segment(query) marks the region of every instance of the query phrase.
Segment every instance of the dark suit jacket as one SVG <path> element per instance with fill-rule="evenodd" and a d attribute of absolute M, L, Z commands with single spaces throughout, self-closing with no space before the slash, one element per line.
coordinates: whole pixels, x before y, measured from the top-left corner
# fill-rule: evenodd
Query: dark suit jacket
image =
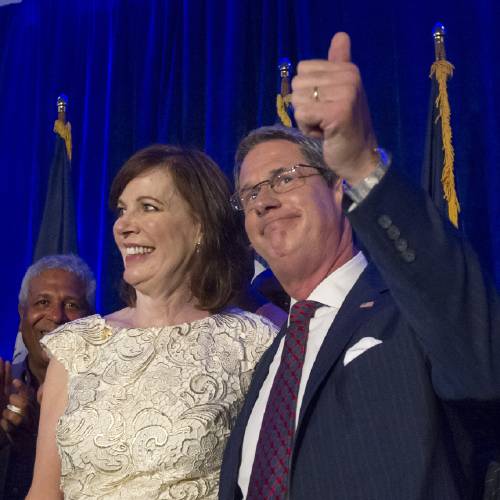
<path fill-rule="evenodd" d="M 36 447 L 37 433 L 29 429 L 23 427 L 12 431 L 11 435 L 13 442 L 9 441 L 4 431 L 0 428 L 0 499 L 11 500 L 21 500 L 25 498 L 28 492 L 32 479 L 34 466 Z M 26 360 L 20 363 L 12 365 L 12 377 L 19 379 L 32 388 L 35 395 L 38 387 L 34 377 L 30 374 Z M 36 429 L 39 416 L 39 407 L 38 403 L 34 402 L 33 415 L 36 422 Z"/>
<path fill-rule="evenodd" d="M 479 432 L 496 434 L 496 424 L 482 420 L 497 409 L 500 398 L 500 301 L 497 293 L 484 277 L 474 253 L 449 225 L 443 222 L 426 196 L 389 171 L 367 199 L 347 216 L 371 262 L 349 293 L 323 343 L 309 378 L 301 408 L 292 458 L 290 498 L 294 499 L 385 500 L 432 500 L 480 498 L 482 489 L 482 467 L 477 465 L 477 446 Z M 245 403 L 227 446 L 221 473 L 220 498 L 226 500 L 241 497 L 237 482 L 243 436 L 248 419 L 283 334 L 283 330 L 259 363 Z M 364 337 L 373 337 L 382 341 L 344 366 L 345 352 Z M 373 307 L 359 307 L 373 302 Z"/>

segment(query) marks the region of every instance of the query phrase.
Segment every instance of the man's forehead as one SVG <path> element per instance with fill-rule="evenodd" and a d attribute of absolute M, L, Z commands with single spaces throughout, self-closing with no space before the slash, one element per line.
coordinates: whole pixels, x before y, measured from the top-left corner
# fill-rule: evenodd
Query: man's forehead
<path fill-rule="evenodd" d="M 56 269 L 46 269 L 39 274 L 33 277 L 30 281 L 28 290 L 30 295 L 39 294 L 46 294 L 70 291 L 77 295 L 85 295 L 85 287 L 83 281 L 75 274 L 67 270 L 54 268 Z"/>
<path fill-rule="evenodd" d="M 298 144 L 285 140 L 271 140 L 259 144 L 252 148 L 243 160 L 240 172 L 239 179 L 240 186 L 242 186 L 258 182 L 279 169 L 285 167 L 290 167 L 298 163 L 307 163 Z"/>

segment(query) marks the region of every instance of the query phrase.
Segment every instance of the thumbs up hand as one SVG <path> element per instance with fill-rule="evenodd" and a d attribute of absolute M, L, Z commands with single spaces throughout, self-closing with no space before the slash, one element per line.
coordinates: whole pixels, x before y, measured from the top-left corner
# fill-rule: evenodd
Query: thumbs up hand
<path fill-rule="evenodd" d="M 337 33 L 332 39 L 328 54 L 328 60 L 311 60 L 299 62 L 297 73 L 292 82 L 292 101 L 295 112 L 295 118 L 300 128 L 305 134 L 322 138 L 325 163 L 340 177 L 344 179 L 351 185 L 355 185 L 374 170 L 378 161 L 378 156 L 373 151 L 377 144 L 371 121 L 369 110 L 360 75 L 359 70 L 351 61 L 351 46 L 349 36 L 345 33 Z"/>

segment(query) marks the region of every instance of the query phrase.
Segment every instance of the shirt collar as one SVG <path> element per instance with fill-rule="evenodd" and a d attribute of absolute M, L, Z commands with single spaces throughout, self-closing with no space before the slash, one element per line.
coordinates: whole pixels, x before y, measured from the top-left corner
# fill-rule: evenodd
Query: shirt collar
<path fill-rule="evenodd" d="M 316 301 L 333 308 L 340 309 L 341 306 L 347 295 L 367 265 L 367 260 L 360 250 L 354 257 L 323 279 L 310 294 L 307 299 Z M 291 296 L 290 307 L 298 301 Z"/>

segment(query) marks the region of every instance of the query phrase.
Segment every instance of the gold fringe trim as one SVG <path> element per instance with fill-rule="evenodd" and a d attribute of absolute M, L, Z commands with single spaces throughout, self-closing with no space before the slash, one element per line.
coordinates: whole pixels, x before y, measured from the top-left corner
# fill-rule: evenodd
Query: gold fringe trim
<path fill-rule="evenodd" d="M 287 94 L 284 98 L 281 94 L 277 94 L 276 103 L 277 113 L 282 123 L 286 127 L 292 127 L 291 119 L 287 111 L 287 109 L 291 102 L 291 95 Z"/>
<path fill-rule="evenodd" d="M 67 154 L 70 162 L 72 158 L 72 145 L 71 126 L 70 122 L 63 123 L 61 120 L 55 120 L 54 127 L 53 131 L 59 135 L 65 142 Z"/>
<path fill-rule="evenodd" d="M 442 138 L 444 157 L 444 162 L 441 179 L 444 193 L 444 197 L 447 202 L 449 220 L 453 223 L 455 227 L 458 227 L 458 215 L 460 211 L 460 206 L 456 192 L 454 170 L 454 150 L 452 142 L 452 132 L 450 122 L 451 113 L 448 96 L 447 87 L 447 81 L 453 74 L 454 66 L 446 60 L 438 60 L 432 64 L 431 69 L 430 78 L 435 77 L 438 84 L 439 92 L 434 106 L 440 111 L 436 121 L 441 119 Z"/>

